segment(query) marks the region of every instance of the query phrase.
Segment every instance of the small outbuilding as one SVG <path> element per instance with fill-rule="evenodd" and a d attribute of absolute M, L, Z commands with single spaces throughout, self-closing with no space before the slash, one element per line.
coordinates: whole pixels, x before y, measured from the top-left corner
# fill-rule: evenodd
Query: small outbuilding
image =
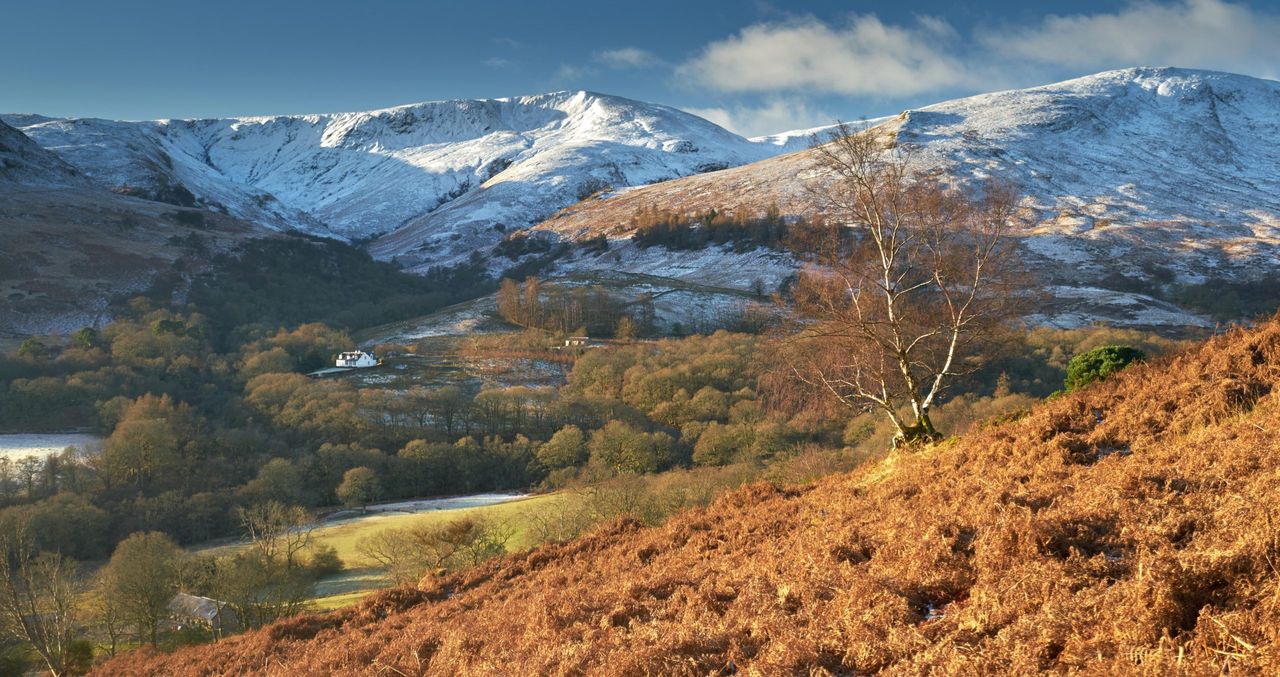
<path fill-rule="evenodd" d="M 178 593 L 170 601 L 167 607 L 172 624 L 177 629 L 193 627 L 203 628 L 211 633 L 214 639 L 222 638 L 228 633 L 240 630 L 240 623 L 234 611 L 228 607 L 227 603 L 209 598 L 185 593 Z"/>
<path fill-rule="evenodd" d="M 339 368 L 365 368 L 377 366 L 380 362 L 370 353 L 362 351 L 347 351 L 339 354 L 336 360 L 335 366 Z"/>
<path fill-rule="evenodd" d="M 590 345 L 591 339 L 586 336 L 572 336 L 565 339 L 564 347 L 586 347 Z"/>

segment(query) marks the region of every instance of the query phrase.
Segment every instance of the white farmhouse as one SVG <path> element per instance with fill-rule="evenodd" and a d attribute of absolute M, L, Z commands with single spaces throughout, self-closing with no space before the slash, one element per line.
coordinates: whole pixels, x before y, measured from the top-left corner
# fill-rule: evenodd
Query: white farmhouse
<path fill-rule="evenodd" d="M 335 366 L 341 368 L 364 368 L 377 366 L 379 363 L 372 354 L 362 351 L 349 351 L 340 353 L 337 358 Z"/>

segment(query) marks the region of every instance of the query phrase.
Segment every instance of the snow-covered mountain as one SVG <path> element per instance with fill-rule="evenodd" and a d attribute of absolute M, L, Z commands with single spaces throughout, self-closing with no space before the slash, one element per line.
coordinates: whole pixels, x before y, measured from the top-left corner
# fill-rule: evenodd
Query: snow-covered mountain
<path fill-rule="evenodd" d="M 905 113 L 898 129 L 898 141 L 918 148 L 922 160 L 974 179 L 994 174 L 1013 179 L 1029 196 L 1028 204 L 1041 216 L 1028 245 L 1040 254 L 1071 265 L 1084 264 L 1099 272 L 1126 268 L 1121 246 L 1162 249 L 1170 265 L 1192 276 L 1212 274 L 1213 269 L 1264 262 L 1275 266 L 1280 226 L 1280 82 L 1223 73 L 1169 68 L 1138 68 L 1103 73 L 1043 87 L 971 97 Z M 1111 243 L 1105 255 L 1090 244 Z"/>
<path fill-rule="evenodd" d="M 407 254 L 417 258 L 448 258 L 500 237 L 497 231 L 524 227 L 600 188 L 632 186 L 755 161 L 778 151 L 771 145 L 751 142 L 696 116 L 672 108 L 586 92 L 563 92 L 518 98 L 431 102 L 360 113 L 132 122 L 11 115 L 4 118 L 75 167 L 113 190 L 178 204 L 201 206 L 272 227 L 363 239 L 403 230 L 378 248 L 386 257 Z"/>
<path fill-rule="evenodd" d="M 771 145 L 778 149 L 783 153 L 795 152 L 808 149 L 811 145 L 815 137 L 821 137 L 837 126 L 832 124 L 812 128 L 791 130 L 778 133 L 750 138 L 753 142 Z M 873 121 L 865 121 L 869 124 L 877 124 L 884 121 L 884 119 L 877 119 Z"/>
<path fill-rule="evenodd" d="M 49 151 L 43 148 L 18 130 L 0 121 L 0 184 L 6 192 L 19 189 L 34 190 L 83 187 L 89 185 L 89 180 L 74 168 Z"/>
<path fill-rule="evenodd" d="M 881 121 L 872 130 L 908 150 L 922 167 L 942 169 L 964 181 L 1001 175 L 1021 188 L 1030 222 L 1022 237 L 1026 252 L 1059 298 L 1070 301 L 1070 323 L 1124 315 L 1138 323 L 1164 324 L 1186 321 L 1165 304 L 1136 297 L 1114 283 L 1118 276 L 1136 280 L 1162 277 L 1195 284 L 1210 279 L 1242 279 L 1280 270 L 1280 82 L 1223 73 L 1171 68 L 1135 68 L 1107 72 L 1046 86 L 981 95 L 932 105 Z M 652 206 L 688 212 L 743 206 L 760 211 L 775 202 L 788 214 L 805 214 L 815 207 L 805 185 L 823 181 L 809 153 L 800 152 L 721 171 L 648 186 L 579 205 L 536 227 L 562 238 L 628 235 L 631 214 Z M 739 254 L 694 253 L 702 263 L 691 269 L 652 251 L 610 253 L 611 269 L 656 274 L 669 267 L 691 281 L 733 285 L 753 280 Z M 788 266 L 780 262 L 758 270 L 786 273 Z"/>
<path fill-rule="evenodd" d="M 585 92 L 565 92 L 520 98 L 424 103 L 364 113 L 138 122 L 9 115 L 5 119 L 58 157 L 39 151 L 15 131 L 0 128 L 0 185 L 7 172 L 50 182 L 83 182 L 76 172 L 118 192 L 217 211 L 267 227 L 367 239 L 374 255 L 420 269 L 488 250 L 505 234 L 526 227 L 564 241 L 608 234 L 614 243 L 607 255 L 579 254 L 560 269 L 658 276 L 743 291 L 771 286 L 794 270 L 794 262 L 776 252 L 640 250 L 625 240 L 633 214 L 653 206 L 686 212 L 777 204 L 790 215 L 808 213 L 814 206 L 805 185 L 822 180 L 805 148 L 811 129 L 748 140 L 678 109 Z M 1136 292 L 1126 279 L 1189 282 L 1248 278 L 1280 269 L 1280 83 L 1225 73 L 1167 68 L 1137 68 L 1106 72 L 1053 85 L 968 97 L 869 122 L 920 163 L 969 181 L 997 174 L 1021 186 L 1030 225 L 1020 234 L 1026 254 L 1060 301 L 1056 319 L 1069 324 L 1107 317 L 1144 325 L 1197 322 L 1176 308 Z"/>
<path fill-rule="evenodd" d="M 213 254 L 229 250 L 244 239 L 261 236 L 265 231 L 251 224 L 220 215 L 200 213 L 198 222 L 181 218 L 181 213 L 195 211 L 121 195 L 106 190 L 16 129 L 0 122 L 0 340 L 54 332 L 66 334 L 82 327 L 97 325 L 110 316 L 109 301 L 115 295 L 145 292 L 160 273 L 173 273 L 175 260 L 187 256 L 188 272 L 194 272 Z"/>

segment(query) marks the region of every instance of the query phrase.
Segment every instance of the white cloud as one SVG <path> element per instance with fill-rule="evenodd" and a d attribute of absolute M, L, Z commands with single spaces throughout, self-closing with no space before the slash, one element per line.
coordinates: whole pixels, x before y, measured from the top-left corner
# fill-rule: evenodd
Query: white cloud
<path fill-rule="evenodd" d="M 866 96 L 889 99 L 918 95 L 989 91 L 1004 87 L 1027 86 L 1108 69 L 1138 66 L 1175 66 L 1219 70 L 1269 78 L 1280 76 L 1280 12 L 1223 0 L 1137 0 L 1115 11 L 1065 16 L 1050 15 L 1029 24 L 984 25 L 963 36 L 941 17 L 917 17 L 911 24 L 889 24 L 874 15 L 855 15 L 843 24 L 827 24 L 812 17 L 754 24 L 727 38 L 710 43 L 697 56 L 676 68 L 676 75 L 687 82 L 721 92 L 749 95 L 791 93 Z"/>
<path fill-rule="evenodd" d="M 512 65 L 513 62 L 508 59 L 499 57 L 491 57 L 482 61 L 482 64 L 488 67 L 498 69 L 505 68 Z"/>
<path fill-rule="evenodd" d="M 961 34 L 943 18 L 919 16 L 908 24 L 886 23 L 874 15 L 853 15 L 838 25 L 807 17 L 755 23 L 728 37 L 707 44 L 696 56 L 673 69 L 678 80 L 710 91 L 738 95 L 739 100 L 718 106 L 686 109 L 743 135 L 762 135 L 829 124 L 834 116 L 813 108 L 813 100 L 834 106 L 832 95 L 890 100 L 961 94 L 1035 85 L 1108 69 L 1136 66 L 1175 66 L 1220 70 L 1270 78 L 1280 77 L 1280 11 L 1225 0 L 1135 0 L 1117 10 L 1090 14 L 1050 15 L 1026 24 L 986 24 Z M 595 52 L 585 64 L 563 64 L 555 78 L 572 82 L 605 75 L 610 70 L 670 67 L 652 53 L 636 46 Z"/>
<path fill-rule="evenodd" d="M 1184 0 L 1169 4 L 1138 2 L 1114 13 L 1064 16 L 1050 15 L 1035 27 L 989 28 L 980 33 L 980 43 L 1002 56 L 1077 68 L 1102 69 L 1129 66 L 1179 66 L 1224 70 L 1265 77 L 1275 77 L 1280 59 L 1280 15 L 1256 11 L 1244 5 L 1214 0 Z"/>
<path fill-rule="evenodd" d="M 587 78 L 599 75 L 602 68 L 617 70 L 646 68 L 663 64 L 663 62 L 650 52 L 635 47 L 627 47 L 593 53 L 588 64 L 580 64 L 562 63 L 553 77 L 556 81 L 575 83 Z"/>
<path fill-rule="evenodd" d="M 974 77 L 961 59 L 947 52 L 957 34 L 942 18 L 921 18 L 911 27 L 887 25 L 874 15 L 853 16 L 847 26 L 834 28 L 812 18 L 782 23 L 766 23 L 749 26 L 734 36 L 708 45 L 699 56 L 679 67 L 676 74 L 721 91 L 742 93 L 790 91 L 807 91 L 854 95 L 906 95 L 973 84 Z"/>
<path fill-rule="evenodd" d="M 834 122 L 835 116 L 813 109 L 806 101 L 788 100 L 779 97 L 772 97 L 760 106 L 736 105 L 730 107 L 686 108 L 688 112 L 698 115 L 736 133 L 747 137 L 779 133 L 783 131 L 805 129 L 828 125 Z"/>
<path fill-rule="evenodd" d="M 627 47 L 618 49 L 599 52 L 594 55 L 596 60 L 611 68 L 643 68 L 659 64 L 660 60 L 649 51 L 633 47 Z"/>
<path fill-rule="evenodd" d="M 595 69 L 588 67 L 574 65 L 572 64 L 562 63 L 553 77 L 559 81 L 577 81 L 595 74 Z"/>

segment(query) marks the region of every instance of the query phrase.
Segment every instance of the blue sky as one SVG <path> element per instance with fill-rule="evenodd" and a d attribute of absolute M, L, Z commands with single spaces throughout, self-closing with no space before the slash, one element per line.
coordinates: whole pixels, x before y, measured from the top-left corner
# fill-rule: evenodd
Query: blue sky
<path fill-rule="evenodd" d="M 490 0 L 486 2 L 292 1 L 114 2 L 110 0 L 0 1 L 0 111 L 134 119 L 364 110 L 424 100 L 517 95 L 564 89 L 589 89 L 691 109 L 744 134 L 758 134 L 826 123 L 829 119 L 884 115 L 959 95 L 1038 84 L 1129 65 L 1170 65 L 1218 69 L 1276 79 L 1280 59 L 1280 3 L 1212 0 L 1033 2 L 1007 1 L 728 2 L 651 0 L 647 2 Z"/>

